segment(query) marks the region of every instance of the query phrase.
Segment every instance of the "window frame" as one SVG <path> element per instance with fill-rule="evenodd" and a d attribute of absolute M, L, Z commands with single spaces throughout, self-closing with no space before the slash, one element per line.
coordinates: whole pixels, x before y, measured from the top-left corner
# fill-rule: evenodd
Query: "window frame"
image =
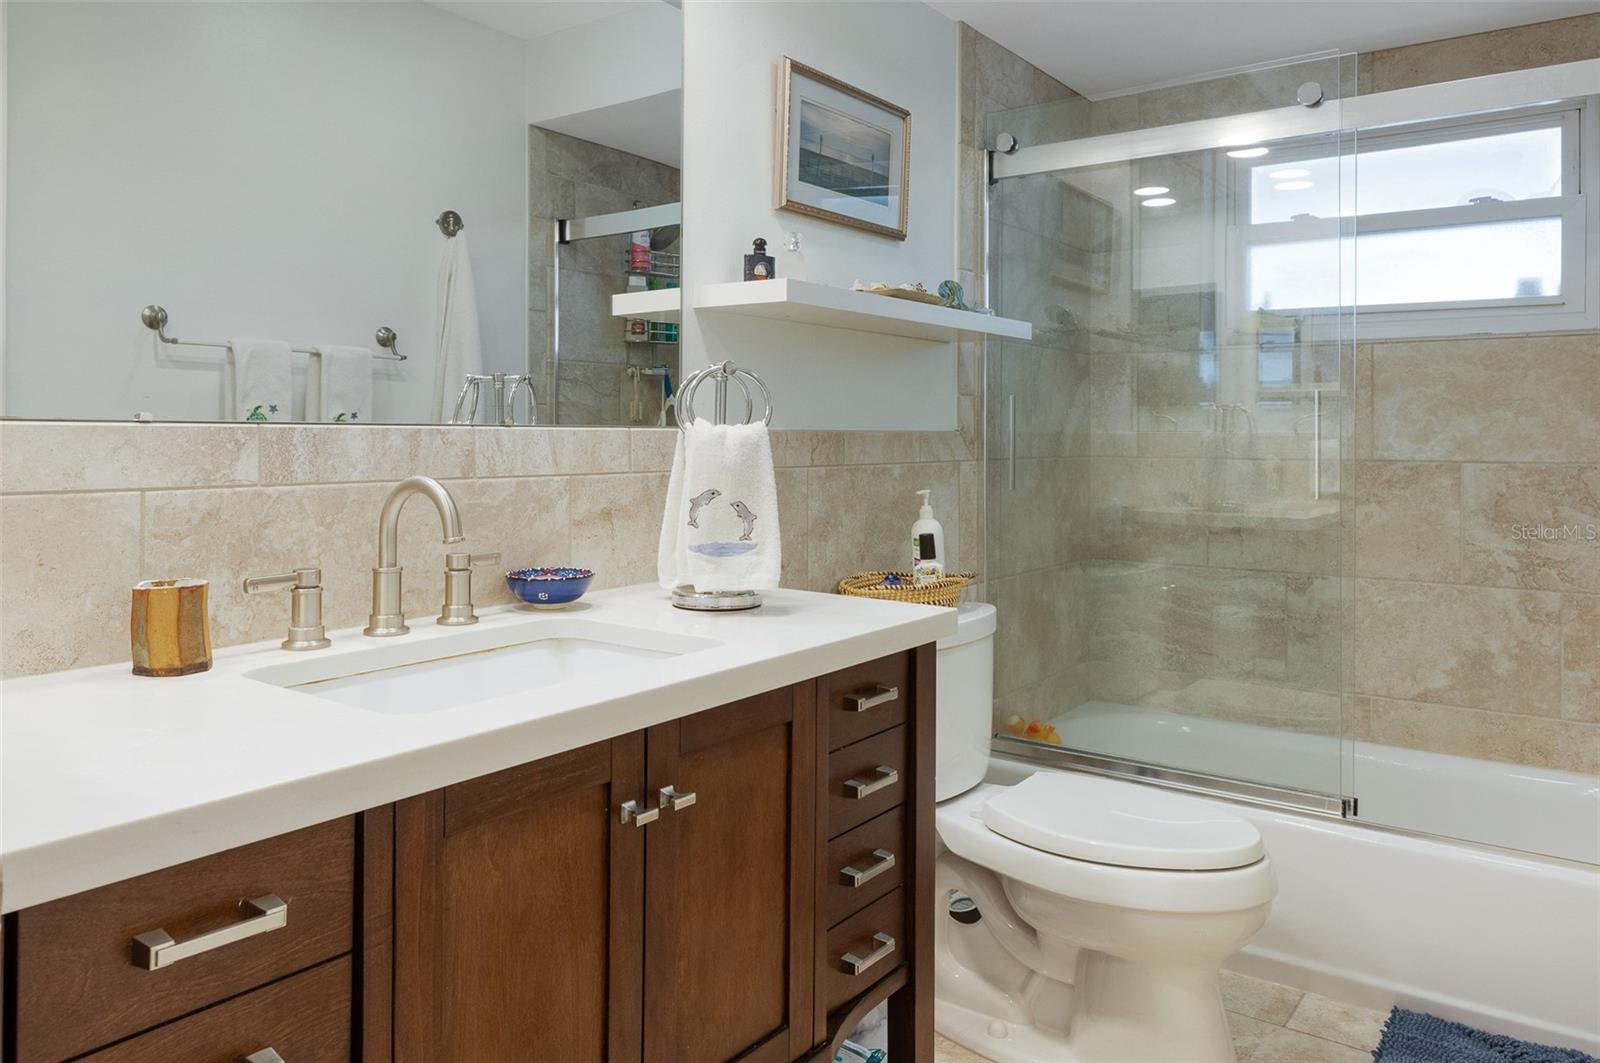
<path fill-rule="evenodd" d="M 1241 327 L 1255 308 L 1249 306 L 1248 259 L 1251 248 L 1265 244 L 1336 240 L 1341 306 L 1271 308 L 1268 313 L 1291 318 L 1322 318 L 1353 311 L 1360 322 L 1361 339 L 1391 339 L 1582 330 L 1600 326 L 1600 240 L 1588 238 L 1600 225 L 1600 166 L 1600 97 L 1590 96 L 1498 113 L 1462 116 L 1357 132 L 1353 150 L 1341 137 L 1338 158 L 1340 217 L 1250 223 L 1251 173 L 1259 162 L 1225 158 L 1230 204 L 1224 220 L 1222 273 L 1233 296 L 1223 309 L 1230 331 Z M 1362 235 L 1555 216 L 1562 221 L 1562 294 L 1551 296 L 1371 305 L 1355 304 L 1354 293 Z M 1360 154 L 1368 151 L 1458 139 L 1466 128 L 1481 136 L 1559 125 L 1562 130 L 1563 196 L 1439 207 L 1357 216 Z M 1329 155 L 1326 134 L 1296 150 L 1292 143 L 1273 150 L 1275 166 Z"/>

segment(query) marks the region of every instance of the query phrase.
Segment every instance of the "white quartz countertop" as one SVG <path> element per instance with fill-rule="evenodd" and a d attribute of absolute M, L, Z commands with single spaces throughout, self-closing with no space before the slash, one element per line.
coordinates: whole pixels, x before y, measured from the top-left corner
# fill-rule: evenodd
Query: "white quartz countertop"
<path fill-rule="evenodd" d="M 9 912 L 435 789 L 683 716 L 939 639 L 956 632 L 955 610 L 789 590 L 767 592 L 761 609 L 712 615 L 676 610 L 658 587 L 647 585 L 597 592 L 559 613 L 504 607 L 483 610 L 477 626 L 449 628 L 413 618 L 411 635 L 390 639 L 365 639 L 356 628 L 332 633 L 332 649 L 293 654 L 270 642 L 222 650 L 208 673 L 178 678 L 136 677 L 122 664 L 1 682 L 0 911 Z M 348 655 L 381 653 L 401 664 L 552 637 L 580 639 L 625 628 L 637 634 L 639 646 L 668 647 L 675 655 L 639 660 L 566 680 L 436 711 L 399 715 L 375 712 L 281 685 L 286 677 L 332 675 L 355 668 Z"/>

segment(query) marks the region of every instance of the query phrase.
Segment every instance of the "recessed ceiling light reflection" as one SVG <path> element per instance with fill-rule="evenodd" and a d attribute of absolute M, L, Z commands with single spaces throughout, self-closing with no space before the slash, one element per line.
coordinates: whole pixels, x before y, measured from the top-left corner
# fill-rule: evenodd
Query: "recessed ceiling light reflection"
<path fill-rule="evenodd" d="M 1175 204 L 1176 200 L 1170 197 L 1156 197 L 1145 199 L 1141 201 L 1143 206 L 1148 207 L 1163 207 Z"/>
<path fill-rule="evenodd" d="M 1268 177 L 1274 180 L 1291 180 L 1303 178 L 1310 176 L 1310 170 L 1303 168 L 1289 168 L 1269 172 Z"/>
<path fill-rule="evenodd" d="M 1291 180 L 1278 183 L 1273 186 L 1275 190 L 1284 191 L 1296 191 L 1308 189 L 1313 187 L 1313 182 L 1308 180 Z"/>
<path fill-rule="evenodd" d="M 1133 194 L 1140 197 L 1157 196 L 1164 195 L 1170 191 L 1169 187 L 1152 185 L 1134 189 Z"/>
<path fill-rule="evenodd" d="M 1230 150 L 1226 153 L 1228 157 L 1242 159 L 1256 158 L 1267 155 L 1269 151 L 1268 147 L 1259 146 Z"/>

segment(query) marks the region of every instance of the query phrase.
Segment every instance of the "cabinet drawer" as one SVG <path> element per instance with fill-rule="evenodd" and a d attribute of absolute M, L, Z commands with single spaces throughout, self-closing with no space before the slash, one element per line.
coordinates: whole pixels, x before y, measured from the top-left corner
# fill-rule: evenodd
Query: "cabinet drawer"
<path fill-rule="evenodd" d="M 834 751 L 829 756 L 828 837 L 835 837 L 902 803 L 909 788 L 906 729 L 902 726 Z"/>
<path fill-rule="evenodd" d="M 351 959 L 344 957 L 254 991 L 85 1057 L 85 1063 L 234 1063 L 271 1048 L 286 1063 L 343 1063 L 351 1059 Z"/>
<path fill-rule="evenodd" d="M 16 915 L 16 1046 L 18 1063 L 60 1059 L 85 1052 L 350 951 L 355 880 L 354 817 L 319 825 L 27 909 Z M 134 938 L 154 942 L 159 931 L 177 944 L 158 951 L 157 970 Z M 283 920 L 250 907 L 251 900 L 272 896 L 284 902 Z"/>
<path fill-rule="evenodd" d="M 903 805 L 880 815 L 831 841 L 827 850 L 827 893 L 823 899 L 827 925 L 832 926 L 899 886 L 903 878 L 907 860 L 904 833 L 904 810 Z"/>
<path fill-rule="evenodd" d="M 860 994 L 903 962 L 906 956 L 904 891 L 896 889 L 830 930 L 827 935 L 823 970 L 820 981 L 826 1009 L 830 1011 Z"/>
<path fill-rule="evenodd" d="M 827 720 L 829 750 L 835 750 L 905 722 L 911 692 L 909 656 L 903 653 L 864 663 L 827 675 L 818 680 L 818 702 Z"/>

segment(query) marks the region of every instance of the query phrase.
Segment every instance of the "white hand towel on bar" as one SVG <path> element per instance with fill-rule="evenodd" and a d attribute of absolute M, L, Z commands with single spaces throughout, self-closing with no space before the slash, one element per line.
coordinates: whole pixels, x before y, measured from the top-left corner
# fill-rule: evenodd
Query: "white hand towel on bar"
<path fill-rule="evenodd" d="M 458 233 L 454 238 L 446 238 L 437 287 L 437 304 L 436 359 L 433 413 L 437 422 L 445 423 L 453 412 L 466 375 L 483 373 L 483 360 L 475 289 L 465 233 Z"/>
<path fill-rule="evenodd" d="M 349 346 L 319 345 L 310 357 L 306 381 L 306 421 L 370 423 L 373 391 L 373 352 L 369 348 Z"/>
<path fill-rule="evenodd" d="M 285 341 L 257 339 L 234 339 L 229 341 L 230 390 L 233 398 L 233 418 L 242 421 L 287 421 L 291 419 L 291 402 L 293 391 L 291 381 L 291 346 Z"/>
<path fill-rule="evenodd" d="M 685 586 L 701 591 L 766 590 L 779 586 L 781 554 L 777 499 L 769 433 L 766 424 L 715 425 L 699 419 L 679 432 L 658 550 L 658 580 L 665 590 Z"/>

